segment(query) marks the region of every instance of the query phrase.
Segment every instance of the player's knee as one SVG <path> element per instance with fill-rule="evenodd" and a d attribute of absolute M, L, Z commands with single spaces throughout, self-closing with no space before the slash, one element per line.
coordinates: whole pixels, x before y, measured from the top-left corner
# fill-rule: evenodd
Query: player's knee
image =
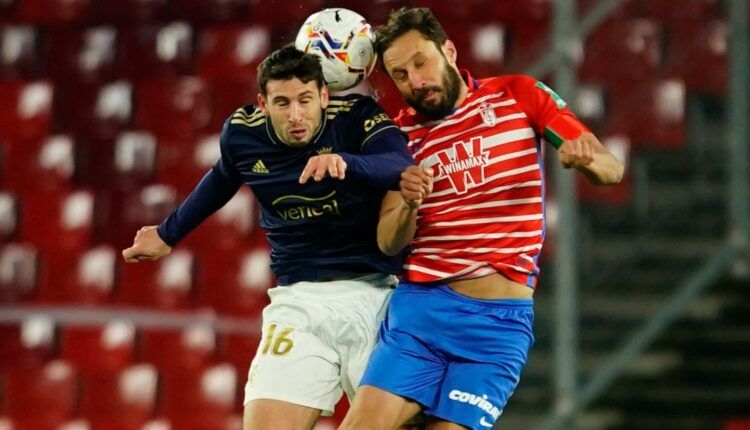
<path fill-rule="evenodd" d="M 390 427 L 386 426 L 382 423 L 375 422 L 364 419 L 353 419 L 349 420 L 345 420 L 338 428 L 338 430 L 390 430 Z"/>

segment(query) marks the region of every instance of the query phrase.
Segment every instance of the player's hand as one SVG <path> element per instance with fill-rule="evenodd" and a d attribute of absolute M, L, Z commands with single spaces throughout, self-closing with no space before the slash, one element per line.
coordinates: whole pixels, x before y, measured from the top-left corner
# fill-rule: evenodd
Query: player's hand
<path fill-rule="evenodd" d="M 418 166 L 409 166 L 402 172 L 399 186 L 402 197 L 407 205 L 412 208 L 417 208 L 421 205 L 424 198 L 432 192 L 433 186 L 433 170 L 430 168 L 426 168 Z"/>
<path fill-rule="evenodd" d="M 157 232 L 157 226 L 144 226 L 137 232 L 132 246 L 122 251 L 123 257 L 127 263 L 132 263 L 142 261 L 152 261 L 157 260 L 167 255 L 171 252 L 172 248 L 163 241 L 159 236 Z"/>
<path fill-rule="evenodd" d="M 339 154 L 324 154 L 311 157 L 303 171 L 299 179 L 299 184 L 305 184 L 310 177 L 317 182 L 323 180 L 327 175 L 333 178 L 344 180 L 347 164 Z"/>
<path fill-rule="evenodd" d="M 595 151 L 595 141 L 596 137 L 593 134 L 584 132 L 578 138 L 564 141 L 558 150 L 558 157 L 561 164 L 566 168 L 580 167 L 587 166 L 593 162 Z"/>

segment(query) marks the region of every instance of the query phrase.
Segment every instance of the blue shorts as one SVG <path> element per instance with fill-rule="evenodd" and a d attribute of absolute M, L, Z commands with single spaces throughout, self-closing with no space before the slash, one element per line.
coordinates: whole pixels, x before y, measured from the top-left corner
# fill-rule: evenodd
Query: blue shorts
<path fill-rule="evenodd" d="M 393 293 L 386 318 L 381 326 L 379 342 L 371 357 L 360 385 L 370 385 L 415 401 L 424 406 L 427 415 L 478 430 L 491 428 L 499 416 L 517 385 L 530 348 L 533 343 L 533 299 L 486 300 L 474 299 L 457 293 L 444 284 L 413 284 L 402 281 Z"/>

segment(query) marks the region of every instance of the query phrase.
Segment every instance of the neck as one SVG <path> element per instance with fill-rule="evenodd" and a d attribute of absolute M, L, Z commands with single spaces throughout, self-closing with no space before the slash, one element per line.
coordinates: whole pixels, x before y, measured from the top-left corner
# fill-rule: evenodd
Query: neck
<path fill-rule="evenodd" d="M 464 80 L 460 78 L 460 86 L 459 95 L 453 108 L 457 108 L 462 105 L 462 104 L 465 100 L 468 94 L 468 86 Z M 458 73 L 458 70 L 455 71 Z"/>
<path fill-rule="evenodd" d="M 454 108 L 457 108 L 462 105 L 462 104 L 465 100 L 468 94 L 468 86 L 462 81 L 460 89 L 459 96 L 456 101 Z"/>

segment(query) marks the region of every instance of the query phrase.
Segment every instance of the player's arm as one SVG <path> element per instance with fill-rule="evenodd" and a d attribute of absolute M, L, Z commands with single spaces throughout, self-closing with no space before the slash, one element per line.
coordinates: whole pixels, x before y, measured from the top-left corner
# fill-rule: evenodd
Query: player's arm
<path fill-rule="evenodd" d="M 398 190 L 400 174 L 407 167 L 415 163 L 408 150 L 406 137 L 371 98 L 364 97 L 353 106 L 347 122 L 349 140 L 346 152 L 311 157 L 299 179 L 300 183 L 304 183 L 311 178 L 318 182 L 327 176 L 344 180 L 345 175 L 352 175 L 362 179 L 375 188 L 394 190 Z"/>
<path fill-rule="evenodd" d="M 147 226 L 142 228 L 137 232 L 132 246 L 122 251 L 122 255 L 126 262 L 151 261 L 161 258 L 169 254 L 174 246 L 191 231 L 207 218 L 226 204 L 234 195 L 242 183 L 241 178 L 230 159 L 225 147 L 228 137 L 225 129 L 221 137 L 222 155 L 216 164 L 201 180 L 186 199 L 158 226 Z"/>
<path fill-rule="evenodd" d="M 411 243 L 416 231 L 417 212 L 423 200 L 432 190 L 433 175 L 431 169 L 427 169 L 417 166 L 408 166 L 401 175 L 399 185 L 400 191 L 390 191 L 386 193 L 381 205 L 380 218 L 377 230 L 377 239 L 380 250 L 385 254 L 391 256 L 395 255 Z"/>
<path fill-rule="evenodd" d="M 614 156 L 598 139 L 592 132 L 581 132 L 576 138 L 565 140 L 558 149 L 558 159 L 565 168 L 575 168 L 585 176 L 591 183 L 599 185 L 608 185 L 620 183 L 624 173 L 624 166 Z"/>
<path fill-rule="evenodd" d="M 569 109 L 564 101 L 552 90 L 541 82 L 527 76 L 519 76 L 512 77 L 511 85 L 514 98 L 529 116 L 537 133 L 543 135 L 547 141 L 557 149 L 558 159 L 565 168 L 576 168 L 592 183 L 600 185 L 616 184 L 621 181 L 624 171 L 624 166 L 598 139 Z"/>

